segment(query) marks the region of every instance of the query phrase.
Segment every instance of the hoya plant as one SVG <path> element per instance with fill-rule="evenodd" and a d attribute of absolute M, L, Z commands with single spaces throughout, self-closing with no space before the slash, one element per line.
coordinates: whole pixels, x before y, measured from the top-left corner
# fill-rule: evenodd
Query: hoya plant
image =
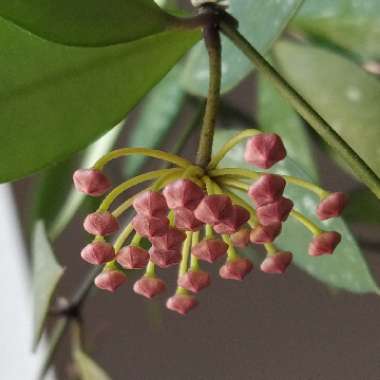
<path fill-rule="evenodd" d="M 217 287 L 211 272 L 229 284 L 248 279 L 257 272 L 287 281 L 290 267 L 295 266 L 329 287 L 357 294 L 380 292 L 360 248 L 341 216 L 352 222 L 379 223 L 380 173 L 380 116 L 379 51 L 380 4 L 376 1 L 257 0 L 203 1 L 103 0 L 61 1 L 22 0 L 0 4 L 1 88 L 0 107 L 0 178 L 2 182 L 14 181 L 38 172 L 29 214 L 34 294 L 34 348 L 47 331 L 48 351 L 40 373 L 41 380 L 55 363 L 55 352 L 69 335 L 73 378 L 102 380 L 112 378 L 85 353 L 83 334 L 87 321 L 81 314 L 87 298 L 132 289 L 135 294 L 156 302 L 162 320 L 172 311 L 186 324 L 200 309 L 213 313 L 201 296 Z M 64 253 L 84 261 L 89 274 L 82 274 L 72 297 L 62 297 L 60 290 L 72 268 L 59 265 Z M 74 217 L 81 220 L 85 234 L 75 241 L 75 252 L 56 253 L 56 241 L 70 225 L 76 226 Z M 324 185 L 320 175 L 348 176 L 359 190 L 349 194 L 339 183 Z"/>

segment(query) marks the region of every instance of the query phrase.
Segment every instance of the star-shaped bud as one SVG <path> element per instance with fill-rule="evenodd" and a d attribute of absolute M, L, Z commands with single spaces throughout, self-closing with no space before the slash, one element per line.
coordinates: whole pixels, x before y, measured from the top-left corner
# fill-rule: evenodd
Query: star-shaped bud
<path fill-rule="evenodd" d="M 276 238 L 281 232 L 282 228 L 282 224 L 280 223 L 272 223 L 274 224 L 264 225 L 258 225 L 254 228 L 252 230 L 250 234 L 250 240 L 252 243 L 259 244 L 264 244 L 273 242 Z"/>
<path fill-rule="evenodd" d="M 219 234 L 231 234 L 235 232 L 242 226 L 250 219 L 250 214 L 245 208 L 238 205 L 232 205 L 232 213 L 227 217 L 223 219 L 221 223 L 214 225 L 214 230 Z"/>
<path fill-rule="evenodd" d="M 337 232 L 331 231 L 329 232 L 324 232 L 315 237 L 310 244 L 308 251 L 310 256 L 319 256 L 327 254 L 332 254 L 337 246 L 341 240 L 341 235 Z"/>
<path fill-rule="evenodd" d="M 166 186 L 163 192 L 167 203 L 170 209 L 185 208 L 190 210 L 194 210 L 198 205 L 205 195 L 202 189 L 192 181 L 185 179 L 180 179 Z"/>
<path fill-rule="evenodd" d="M 244 279 L 247 274 L 251 272 L 253 268 L 253 264 L 247 259 L 243 258 L 237 258 L 239 259 L 230 260 L 225 263 L 219 270 L 219 274 L 223 279 L 234 280 L 240 281 Z"/>
<path fill-rule="evenodd" d="M 82 259 L 93 265 L 100 265 L 108 262 L 114 259 L 115 253 L 113 246 L 109 243 L 102 241 L 96 241 L 87 245 L 82 249 L 81 254 Z"/>
<path fill-rule="evenodd" d="M 99 289 L 106 290 L 110 292 L 115 292 L 117 288 L 124 284 L 127 280 L 127 278 L 122 272 L 115 270 L 106 270 L 98 275 L 95 279 L 94 282 L 95 284 Z"/>
<path fill-rule="evenodd" d="M 288 217 L 293 207 L 293 203 L 289 198 L 282 197 L 276 201 L 257 208 L 256 213 L 257 211 L 257 216 L 259 220 L 262 225 L 268 225 L 278 223 L 285 221 Z"/>
<path fill-rule="evenodd" d="M 145 191 L 134 198 L 133 205 L 134 208 L 137 213 L 146 217 L 164 217 L 167 215 L 168 209 L 165 198 L 160 192 L 154 191 Z"/>
<path fill-rule="evenodd" d="M 142 248 L 135 246 L 128 246 L 120 249 L 120 250 L 116 256 L 116 260 L 123 268 L 128 269 L 141 269 L 145 268 L 149 261 L 149 257 L 150 257 L 148 252 Z"/>
<path fill-rule="evenodd" d="M 160 279 L 156 277 L 144 276 L 134 283 L 133 290 L 136 293 L 145 297 L 149 299 L 151 299 L 160 294 L 166 291 L 166 286 L 163 280 Z"/>
<path fill-rule="evenodd" d="M 185 315 L 189 313 L 189 311 L 196 307 L 198 304 L 198 302 L 193 296 L 189 295 L 176 294 L 168 299 L 166 305 L 166 307 L 170 310 L 174 311 L 182 315 Z"/>
<path fill-rule="evenodd" d="M 79 169 L 74 172 L 73 177 L 74 186 L 78 191 L 94 197 L 101 196 L 111 188 L 111 183 L 109 180 L 101 171 L 93 169 Z"/>
<path fill-rule="evenodd" d="M 260 268 L 263 272 L 271 274 L 282 274 L 286 271 L 287 267 L 291 264 L 293 256 L 291 252 L 284 252 L 280 251 L 273 255 L 267 256 L 261 264 Z"/>
<path fill-rule="evenodd" d="M 341 192 L 336 192 L 331 194 L 321 201 L 317 208 L 317 215 L 320 220 L 324 220 L 335 217 L 340 216 L 348 202 L 348 198 L 346 194 Z"/>
<path fill-rule="evenodd" d="M 140 235 L 149 238 L 160 236 L 166 234 L 169 228 L 169 221 L 167 217 L 159 217 L 161 218 L 153 217 L 147 217 L 140 215 L 136 215 L 132 220 L 132 225 L 136 232 Z"/>
<path fill-rule="evenodd" d="M 179 277 L 178 282 L 178 286 L 183 288 L 194 293 L 197 293 L 210 285 L 211 279 L 209 273 L 199 270 L 195 271 L 190 271 Z"/>
<path fill-rule="evenodd" d="M 234 233 L 230 236 L 232 242 L 235 247 L 241 248 L 245 248 L 249 244 L 250 240 L 250 234 L 251 230 L 248 228 L 241 228 L 240 230 Z"/>
<path fill-rule="evenodd" d="M 156 265 L 161 268 L 167 268 L 171 266 L 179 264 L 181 260 L 182 256 L 180 250 L 176 249 L 170 250 L 163 250 L 156 248 L 152 246 L 149 251 L 150 255 L 150 260 Z"/>
<path fill-rule="evenodd" d="M 193 247 L 191 253 L 196 257 L 201 260 L 211 263 L 215 262 L 218 259 L 226 254 L 228 249 L 228 245 L 224 242 L 220 240 L 212 239 L 207 239 L 202 241 Z"/>
<path fill-rule="evenodd" d="M 109 212 L 95 212 L 88 215 L 85 219 L 83 225 L 84 229 L 89 233 L 95 235 L 100 235 L 104 236 L 109 235 L 113 233 L 118 230 L 119 224 L 116 218 Z"/>
<path fill-rule="evenodd" d="M 250 186 L 248 193 L 254 203 L 258 207 L 262 206 L 266 204 L 271 203 L 279 199 L 282 195 L 286 186 L 286 182 L 281 176 L 272 174 L 265 174 Z"/>
<path fill-rule="evenodd" d="M 175 221 L 175 225 L 177 229 L 188 231 L 197 231 L 199 230 L 203 227 L 204 223 L 200 221 L 195 217 L 194 212 L 188 209 L 183 208 L 179 208 L 174 210 Z"/>
<path fill-rule="evenodd" d="M 152 237 L 150 240 L 153 246 L 161 250 L 167 250 L 180 249 L 184 240 L 186 239 L 186 234 L 182 231 L 178 230 L 178 229 L 173 227 L 169 227 L 168 231 L 163 235 L 161 236 Z"/>
<path fill-rule="evenodd" d="M 208 195 L 204 197 L 194 212 L 195 217 L 202 222 L 207 224 L 214 225 L 222 222 L 222 220 L 227 218 L 231 216 L 233 211 L 232 203 L 229 197 L 225 195 Z"/>
<path fill-rule="evenodd" d="M 256 166 L 260 168 L 267 169 L 274 165 L 276 163 L 282 160 L 286 157 L 286 150 L 281 139 L 277 134 L 269 133 L 261 133 L 257 135 L 250 138 L 247 142 L 245 153 L 244 157 L 247 162 Z"/>

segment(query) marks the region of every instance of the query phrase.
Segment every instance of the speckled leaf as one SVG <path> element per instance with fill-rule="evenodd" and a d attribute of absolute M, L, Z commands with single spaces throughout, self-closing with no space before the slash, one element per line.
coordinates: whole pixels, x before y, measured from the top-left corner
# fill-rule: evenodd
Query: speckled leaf
<path fill-rule="evenodd" d="M 258 0 L 254 1 L 230 0 L 230 5 L 229 12 L 239 20 L 239 30 L 260 52 L 264 54 L 269 50 L 273 43 L 279 36 L 301 4 L 304 0 L 289 0 L 285 1 L 271 0 Z M 193 94 L 205 96 L 207 93 L 208 79 L 208 56 L 203 42 L 199 42 L 189 56 L 183 72 L 182 82 L 186 89 Z M 225 92 L 231 89 L 235 86 L 252 71 L 252 64 L 230 41 L 223 37 L 222 91 Z"/>
<path fill-rule="evenodd" d="M 284 225 L 283 232 L 276 244 L 280 247 L 293 252 L 295 264 L 315 278 L 330 286 L 356 293 L 379 293 L 380 290 L 371 275 L 361 252 L 352 235 L 341 218 L 337 218 L 319 224 L 329 230 L 335 230 L 341 233 L 343 237 L 342 241 L 332 256 L 310 257 L 307 253 L 307 248 L 312 236 L 303 226 L 291 218 Z M 289 184 L 285 194 L 295 202 L 295 208 L 318 224 L 315 214 L 315 210 L 318 204 L 318 198 L 304 190 Z M 244 147 L 243 143 L 234 148 L 221 163 L 220 167 L 240 167 L 252 169 L 243 159 Z M 276 165 L 274 172 L 291 175 L 310 180 L 309 176 L 292 160 L 287 159 Z M 217 132 L 215 146 L 219 146 L 230 138 L 236 131 L 221 131 Z"/>

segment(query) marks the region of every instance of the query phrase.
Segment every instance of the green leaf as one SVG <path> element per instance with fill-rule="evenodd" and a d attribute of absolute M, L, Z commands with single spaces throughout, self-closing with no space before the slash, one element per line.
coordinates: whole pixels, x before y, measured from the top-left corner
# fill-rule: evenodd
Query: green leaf
<path fill-rule="evenodd" d="M 268 51 L 284 29 L 303 1 L 304 0 L 290 0 L 286 1 L 270 0 L 242 1 L 238 0 L 230 0 L 229 12 L 239 20 L 239 30 L 260 52 L 264 54 Z M 191 53 L 188 59 L 183 72 L 182 82 L 187 91 L 196 95 L 206 96 L 208 85 L 208 56 L 203 42 L 200 42 Z M 234 87 L 252 71 L 252 64 L 228 39 L 223 37 L 222 40 L 223 45 L 222 54 L 223 58 L 222 69 L 222 92 L 226 92 Z"/>
<path fill-rule="evenodd" d="M 277 133 L 281 136 L 287 148 L 288 156 L 297 162 L 314 180 L 318 180 L 318 173 L 311 150 L 309 138 L 304 128 L 303 123 L 297 114 L 278 93 L 276 89 L 264 78 L 260 77 L 258 87 L 259 91 L 258 96 L 258 106 L 260 125 L 260 129 L 267 132 Z"/>
<path fill-rule="evenodd" d="M 318 222 L 315 216 L 315 210 L 319 202 L 317 197 L 303 189 L 288 184 L 285 194 L 294 201 L 296 209 L 327 230 L 335 230 L 342 234 L 342 241 L 332 256 L 310 257 L 306 251 L 311 238 L 311 234 L 303 226 L 290 217 L 283 225 L 283 231 L 276 243 L 280 248 L 293 252 L 295 264 L 315 278 L 330 286 L 355 293 L 374 293 L 379 294 L 380 290 L 371 275 L 361 252 L 352 235 L 341 218 L 336 218 L 322 223 Z M 244 144 L 240 144 L 231 151 L 222 162 L 220 167 L 235 167 L 253 169 L 243 160 Z M 274 172 L 296 176 L 310 181 L 310 177 L 292 160 L 288 158 L 276 165 Z M 228 131 L 218 130 L 216 136 L 216 149 L 238 131 Z"/>
<path fill-rule="evenodd" d="M 128 142 L 130 146 L 153 148 L 158 146 L 172 125 L 178 115 L 181 108 L 184 102 L 185 94 L 178 82 L 178 76 L 179 70 L 176 66 L 150 93 L 144 103 L 139 119 L 134 128 L 131 134 Z M 130 156 L 126 162 L 126 171 L 129 176 L 136 173 L 141 167 L 146 159 L 142 156 Z"/>
<path fill-rule="evenodd" d="M 355 64 L 344 58 L 327 50 L 285 42 L 281 42 L 275 46 L 275 53 L 280 70 L 285 77 L 317 111 L 326 119 L 335 130 L 366 162 L 376 173 L 380 176 L 380 151 L 379 147 L 380 131 L 379 125 L 380 121 L 380 109 L 377 104 L 380 97 L 380 82 L 365 72 Z"/>
<path fill-rule="evenodd" d="M 64 270 L 57 262 L 49 242 L 47 238 L 45 226 L 43 221 L 37 221 L 34 229 L 32 243 L 33 277 L 33 309 L 34 313 L 33 317 L 34 323 L 34 332 L 33 347 L 36 347 L 41 337 L 53 295 L 60 280 L 63 274 Z"/>
<path fill-rule="evenodd" d="M 39 39 L 0 19 L 0 44 L 1 48 L 0 91 L 0 134 L 4 143 L 0 152 L 0 183 L 22 177 L 68 157 L 75 152 L 82 149 L 121 121 L 150 88 L 154 86 L 195 42 L 200 33 L 185 31 L 167 32 L 141 39 L 135 42 L 100 48 L 75 48 L 58 45 Z"/>
<path fill-rule="evenodd" d="M 13 22 L 25 29 L 46 39 L 67 45 L 86 46 L 103 46 L 131 41 L 165 31 L 172 22 L 173 18 L 163 11 L 151 0 L 64 0 L 19 0 L 0 2 L 0 16 Z"/>
<path fill-rule="evenodd" d="M 80 375 L 80 380 L 112 380 L 101 367 L 91 359 L 91 358 L 79 348 L 74 351 L 74 359 Z"/>

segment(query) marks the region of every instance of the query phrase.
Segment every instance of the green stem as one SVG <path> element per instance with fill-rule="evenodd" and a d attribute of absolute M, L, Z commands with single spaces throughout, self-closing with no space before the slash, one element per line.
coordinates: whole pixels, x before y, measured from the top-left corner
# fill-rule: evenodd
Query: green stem
<path fill-rule="evenodd" d="M 312 107 L 266 60 L 247 40 L 239 31 L 230 24 L 221 20 L 220 24 L 220 28 L 225 35 L 248 57 L 257 68 L 261 74 L 271 80 L 280 93 L 292 106 L 327 143 L 339 153 L 346 162 L 375 195 L 380 199 L 380 179 L 364 161 L 333 129 Z"/>

